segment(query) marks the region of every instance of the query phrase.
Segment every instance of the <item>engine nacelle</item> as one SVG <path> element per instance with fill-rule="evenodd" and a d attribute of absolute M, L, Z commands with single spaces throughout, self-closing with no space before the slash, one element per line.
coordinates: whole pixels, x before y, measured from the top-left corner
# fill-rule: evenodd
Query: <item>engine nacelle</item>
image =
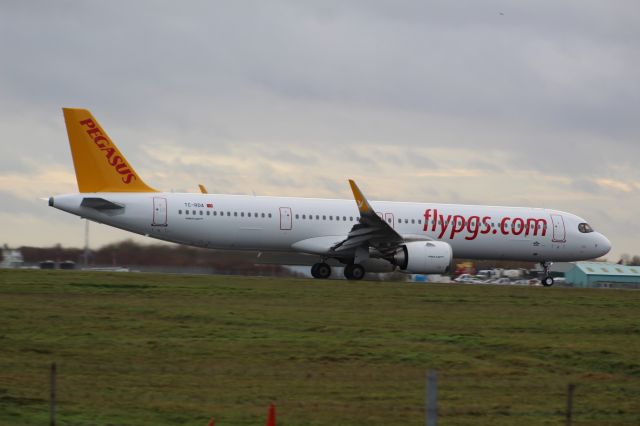
<path fill-rule="evenodd" d="M 404 272 L 420 274 L 440 274 L 448 272 L 452 259 L 452 248 L 448 243 L 437 241 L 418 241 L 406 243 L 394 256 L 392 262 L 396 265 Z"/>

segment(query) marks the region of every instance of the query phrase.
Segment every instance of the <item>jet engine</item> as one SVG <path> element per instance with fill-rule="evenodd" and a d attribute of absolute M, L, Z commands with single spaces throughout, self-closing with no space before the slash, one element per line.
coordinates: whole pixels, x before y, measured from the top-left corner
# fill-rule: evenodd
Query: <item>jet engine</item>
<path fill-rule="evenodd" d="M 448 243 L 437 241 L 417 241 L 407 243 L 398 250 L 393 257 L 392 263 L 398 266 L 403 272 L 421 274 L 439 274 L 448 272 L 452 259 L 452 248 Z"/>

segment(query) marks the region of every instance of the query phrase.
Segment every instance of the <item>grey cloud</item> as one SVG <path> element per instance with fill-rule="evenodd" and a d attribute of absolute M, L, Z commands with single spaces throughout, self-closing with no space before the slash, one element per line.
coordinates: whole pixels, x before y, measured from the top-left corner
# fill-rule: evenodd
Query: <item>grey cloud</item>
<path fill-rule="evenodd" d="M 147 151 L 160 146 L 181 145 L 192 152 L 236 154 L 260 143 L 256 158 L 248 158 L 275 193 L 287 178 L 260 162 L 263 155 L 272 164 L 305 164 L 313 179 L 328 173 L 341 174 L 317 183 L 324 192 L 340 193 L 346 175 L 367 179 L 392 169 L 449 168 L 456 160 L 429 154 L 430 150 L 462 150 L 477 155 L 477 160 L 459 166 L 505 174 L 523 171 L 569 179 L 568 186 L 548 189 L 604 196 L 589 184 L 597 177 L 640 182 L 635 159 L 639 157 L 640 56 L 636 54 L 640 30 L 640 15 L 634 2 L 569 1 L 395 2 L 376 1 L 270 2 L 190 2 L 188 7 L 180 3 L 147 1 L 131 2 L 6 2 L 0 15 L 0 46 L 3 52 L 3 70 L 0 76 L 0 171 L 28 174 L 41 165 L 71 166 L 60 106 L 85 106 L 91 108 L 137 169 L 153 170 L 166 183 L 186 188 L 201 182 L 222 192 L 244 183 L 236 166 L 187 165 L 177 157 L 159 161 Z M 455 194 L 425 188 L 425 197 L 465 201 L 484 198 L 460 187 Z M 485 152 L 498 153 L 501 163 L 483 157 Z M 400 200 L 414 194 L 391 192 Z"/>
<path fill-rule="evenodd" d="M 17 214 L 30 214 L 35 215 L 40 207 L 46 206 L 46 202 L 41 200 L 20 198 L 9 192 L 0 190 L 0 213 Z"/>
<path fill-rule="evenodd" d="M 587 179 L 576 179 L 571 182 L 570 187 L 578 191 L 582 191 L 583 192 L 593 194 L 601 191 L 601 187 L 591 180 Z"/>

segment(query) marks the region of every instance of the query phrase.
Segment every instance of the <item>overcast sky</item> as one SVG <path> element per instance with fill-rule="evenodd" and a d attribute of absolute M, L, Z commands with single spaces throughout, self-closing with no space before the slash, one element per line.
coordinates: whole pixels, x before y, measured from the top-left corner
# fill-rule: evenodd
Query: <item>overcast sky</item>
<path fill-rule="evenodd" d="M 640 4 L 637 0 L 593 1 L 313 1 L 0 1 L 0 244 L 82 246 L 84 229 L 81 219 L 51 208 L 40 197 L 78 191 L 60 107 L 84 107 L 90 109 L 147 183 L 158 189 L 196 192 L 200 182 L 212 192 L 350 198 L 347 178 L 354 178 L 370 199 L 546 207 L 569 211 L 583 217 L 613 242 L 612 261 L 622 253 L 640 254 Z M 92 224 L 92 247 L 128 238 L 131 234 Z"/>

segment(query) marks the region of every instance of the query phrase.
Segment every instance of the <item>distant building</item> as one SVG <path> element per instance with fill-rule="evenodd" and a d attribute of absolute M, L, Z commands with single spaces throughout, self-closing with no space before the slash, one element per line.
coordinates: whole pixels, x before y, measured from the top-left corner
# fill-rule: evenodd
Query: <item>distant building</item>
<path fill-rule="evenodd" d="M 597 287 L 640 288 L 640 266 L 627 266 L 623 265 L 599 262 L 577 262 L 573 267 L 565 273 L 566 282 L 572 284 L 576 287 Z"/>
<path fill-rule="evenodd" d="M 23 256 L 20 250 L 16 250 L 10 249 L 6 246 L 2 250 L 3 259 L 0 263 L 0 268 L 19 268 L 24 264 Z"/>

